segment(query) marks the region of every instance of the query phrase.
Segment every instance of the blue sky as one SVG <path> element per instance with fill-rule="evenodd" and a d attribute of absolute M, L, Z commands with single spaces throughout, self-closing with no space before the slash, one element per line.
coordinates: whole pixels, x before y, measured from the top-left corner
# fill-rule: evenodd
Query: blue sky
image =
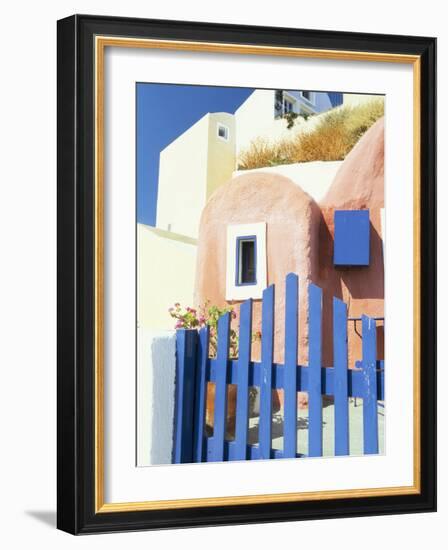
<path fill-rule="evenodd" d="M 233 113 L 247 98 L 255 90 L 248 88 L 234 88 L 199 86 L 141 83 L 137 83 L 137 106 L 136 110 L 137 140 L 137 222 L 155 226 L 156 220 L 156 212 L 159 166 L 159 154 L 164 148 L 208 112 L 226 112 Z"/>

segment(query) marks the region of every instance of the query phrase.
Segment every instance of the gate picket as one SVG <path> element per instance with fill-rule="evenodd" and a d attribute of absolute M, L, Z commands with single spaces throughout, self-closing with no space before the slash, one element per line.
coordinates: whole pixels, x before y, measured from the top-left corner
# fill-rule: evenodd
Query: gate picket
<path fill-rule="evenodd" d="M 251 356 L 252 324 L 252 301 L 250 298 L 240 306 L 240 321 L 239 344 L 237 382 L 237 405 L 235 434 L 234 455 L 234 460 L 245 460 L 247 457 L 247 444 L 249 409 L 249 367 Z"/>
<path fill-rule="evenodd" d="M 218 319 L 217 364 L 217 369 L 215 393 L 214 414 L 213 443 L 209 452 L 209 461 L 220 461 L 224 460 L 224 446 L 226 431 L 227 401 L 227 377 L 230 334 L 230 313 L 227 313 Z"/>
<path fill-rule="evenodd" d="M 308 289 L 309 301 L 309 384 L 308 394 L 309 400 L 308 454 L 313 457 L 322 456 L 322 363 L 321 365 L 322 351 L 321 347 L 322 341 L 322 290 L 314 284 L 310 284 Z"/>
<path fill-rule="evenodd" d="M 286 278 L 285 315 L 285 354 L 284 377 L 284 456 L 286 458 L 296 457 L 297 449 L 297 365 L 298 343 L 298 276 L 290 272 Z"/>
<path fill-rule="evenodd" d="M 348 371 L 347 328 L 347 307 L 344 302 L 334 297 L 333 302 L 333 338 L 334 360 L 334 404 L 335 426 L 335 454 L 338 456 L 349 454 L 349 422 L 348 399 Z"/>
<path fill-rule="evenodd" d="M 206 402 L 206 395 L 207 383 L 206 374 L 209 351 L 209 327 L 205 326 L 199 332 L 199 336 L 197 346 L 196 387 L 195 412 L 194 429 L 194 442 L 193 453 L 195 462 L 202 462 L 204 459 L 204 434 L 205 424 Z"/>
<path fill-rule="evenodd" d="M 262 317 L 262 341 L 261 364 L 260 397 L 259 441 L 260 455 L 260 459 L 269 459 L 271 455 L 272 415 L 272 369 L 273 355 L 274 333 L 274 294 L 275 296 L 274 284 L 263 290 Z"/>
<path fill-rule="evenodd" d="M 193 440 L 192 436 L 194 429 L 194 400 L 195 380 L 197 341 L 198 338 L 197 331 L 182 329 L 177 332 L 176 345 L 176 355 L 178 359 L 176 362 L 176 373 L 175 406 L 174 415 L 175 423 L 173 451 L 172 459 L 173 463 L 189 463 L 193 461 Z"/>
<path fill-rule="evenodd" d="M 378 454 L 378 425 L 377 402 L 377 384 L 376 361 L 376 321 L 368 316 L 362 315 L 362 366 L 364 382 L 363 413 L 363 424 L 364 454 Z"/>

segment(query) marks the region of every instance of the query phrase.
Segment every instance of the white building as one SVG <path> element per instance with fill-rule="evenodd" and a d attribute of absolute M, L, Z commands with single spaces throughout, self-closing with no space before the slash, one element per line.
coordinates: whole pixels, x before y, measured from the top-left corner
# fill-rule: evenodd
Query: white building
<path fill-rule="evenodd" d="M 190 237 L 197 238 L 201 212 L 207 201 L 216 189 L 230 179 L 235 168 L 235 116 L 228 113 L 208 113 L 164 149 L 160 155 L 156 226 L 161 229 Z"/>
<path fill-rule="evenodd" d="M 238 156 L 254 140 L 258 138 L 274 141 L 292 136 L 306 128 L 311 122 L 306 120 L 308 115 L 321 113 L 343 103 L 343 94 L 337 93 L 273 90 L 255 90 L 234 114 L 226 113 L 208 113 L 177 138 L 160 153 L 156 227 L 179 234 L 197 238 L 200 216 L 203 208 L 214 191 L 231 178 L 237 167 Z M 288 128 L 288 113 L 297 114 L 292 128 Z M 313 118 L 312 125 L 318 121 Z"/>
<path fill-rule="evenodd" d="M 237 156 L 256 139 L 261 139 L 272 142 L 290 137 L 303 129 L 307 124 L 308 116 L 322 113 L 343 104 L 343 94 L 339 93 L 275 90 L 255 90 L 249 97 L 235 112 L 236 128 L 236 148 Z M 288 129 L 288 118 L 293 121 L 293 125 Z"/>

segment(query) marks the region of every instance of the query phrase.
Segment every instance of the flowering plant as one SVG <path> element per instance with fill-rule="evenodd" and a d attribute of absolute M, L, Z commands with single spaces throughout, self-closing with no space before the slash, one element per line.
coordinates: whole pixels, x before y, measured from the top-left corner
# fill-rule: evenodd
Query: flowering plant
<path fill-rule="evenodd" d="M 210 347 L 209 352 L 212 357 L 215 357 L 217 352 L 217 328 L 219 318 L 226 313 L 230 313 L 232 319 L 236 319 L 237 316 L 233 306 L 219 307 L 206 302 L 205 304 L 197 309 L 190 307 L 182 308 L 180 303 L 175 303 L 174 306 L 169 308 L 169 313 L 176 321 L 174 329 L 199 329 L 205 326 L 210 326 L 210 339 L 209 337 Z M 230 348 L 230 357 L 235 358 L 238 356 L 238 333 L 231 327 L 230 332 L 229 346 Z M 253 340 L 261 338 L 261 333 L 258 332 L 253 335 Z"/>

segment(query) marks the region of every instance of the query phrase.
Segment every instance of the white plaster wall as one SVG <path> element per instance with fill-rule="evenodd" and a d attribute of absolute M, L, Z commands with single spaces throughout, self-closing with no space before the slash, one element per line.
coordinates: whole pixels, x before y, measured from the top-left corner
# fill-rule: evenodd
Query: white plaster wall
<path fill-rule="evenodd" d="M 182 134 L 162 151 L 160 155 L 156 227 L 192 237 L 197 237 L 200 215 L 206 199 L 207 185 L 208 150 L 209 132 L 209 115 L 207 114 Z"/>
<path fill-rule="evenodd" d="M 286 139 L 291 139 L 298 134 L 303 132 L 310 131 L 326 116 L 327 112 L 310 117 L 306 120 L 302 117 L 295 118 L 293 127 L 288 130 L 286 119 L 281 118 L 275 119 L 275 112 L 274 108 L 275 90 L 255 90 L 235 113 L 236 125 L 236 153 L 237 157 L 246 149 L 249 147 L 252 141 L 259 139 L 272 143 Z"/>
<path fill-rule="evenodd" d="M 203 206 L 216 189 L 230 180 L 236 167 L 236 139 L 235 118 L 233 114 L 222 112 L 209 114 L 209 129 L 207 179 L 207 186 L 206 199 Z M 220 124 L 225 125 L 229 131 L 228 139 L 224 140 L 218 136 L 218 128 Z"/>
<path fill-rule="evenodd" d="M 343 161 L 314 161 L 316 162 L 298 163 L 285 165 L 281 165 L 250 170 L 238 170 L 234 172 L 234 177 L 243 174 L 260 172 L 277 173 L 289 178 L 298 185 L 317 202 L 323 198 L 331 185 L 336 174 Z"/>
<path fill-rule="evenodd" d="M 138 359 L 137 364 L 137 466 L 145 466 L 161 464 L 170 464 L 172 455 L 174 426 L 175 367 L 175 331 L 163 331 L 159 332 L 140 327 L 137 333 Z"/>
<path fill-rule="evenodd" d="M 224 112 L 208 113 L 175 140 L 160 153 L 156 227 L 191 237 L 197 238 L 201 213 L 210 195 L 221 185 L 229 180 L 236 166 L 235 143 L 235 122 L 234 115 Z M 228 139 L 224 140 L 218 136 L 217 130 L 220 122 L 229 129 Z"/>
<path fill-rule="evenodd" d="M 174 328 L 174 321 L 167 311 L 175 302 L 179 302 L 184 306 L 193 305 L 193 293 L 196 267 L 197 241 L 194 239 L 178 235 L 141 224 L 137 224 L 137 320 L 138 326 L 156 330 L 168 330 Z"/>
<path fill-rule="evenodd" d="M 259 136 L 264 135 L 268 128 L 271 127 L 275 119 L 274 104 L 275 94 L 275 90 L 255 90 L 243 104 L 235 111 L 236 129 L 236 150 L 237 154 Z"/>

